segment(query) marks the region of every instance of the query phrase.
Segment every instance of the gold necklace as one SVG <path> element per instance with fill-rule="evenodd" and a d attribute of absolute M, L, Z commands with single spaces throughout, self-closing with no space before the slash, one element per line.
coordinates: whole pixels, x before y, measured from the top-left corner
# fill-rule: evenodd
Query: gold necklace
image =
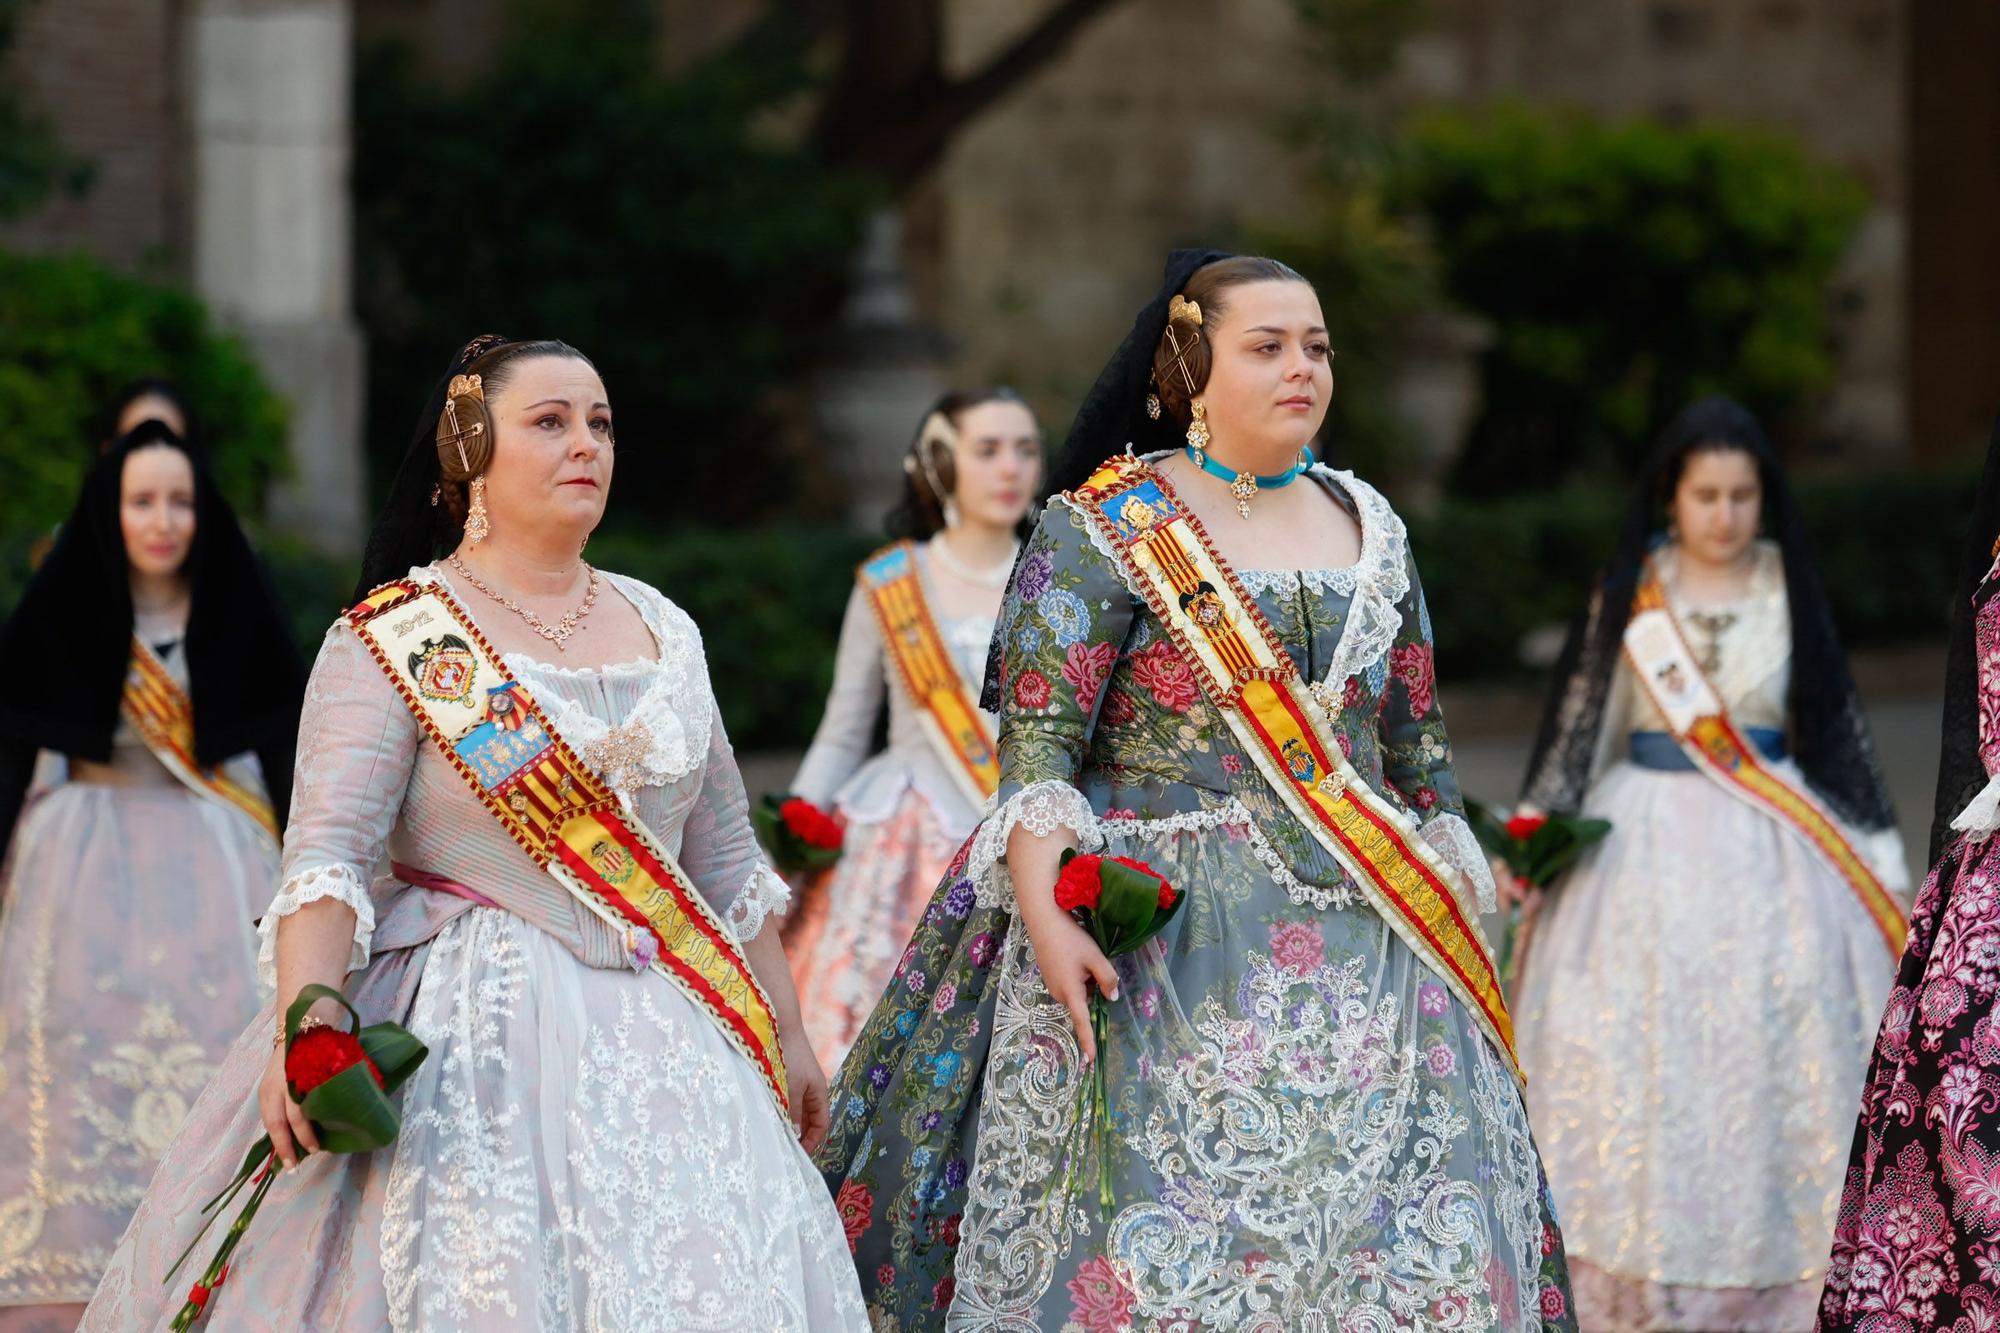
<path fill-rule="evenodd" d="M 475 588 L 487 597 L 520 617 L 540 636 L 554 644 L 559 651 L 566 651 L 566 641 L 578 629 L 580 621 L 589 614 L 598 596 L 599 576 L 595 568 L 584 562 L 583 567 L 589 576 L 587 590 L 582 604 L 563 615 L 557 625 L 551 627 L 542 618 L 491 588 L 470 571 L 454 552 L 447 556 L 448 563 Z"/>

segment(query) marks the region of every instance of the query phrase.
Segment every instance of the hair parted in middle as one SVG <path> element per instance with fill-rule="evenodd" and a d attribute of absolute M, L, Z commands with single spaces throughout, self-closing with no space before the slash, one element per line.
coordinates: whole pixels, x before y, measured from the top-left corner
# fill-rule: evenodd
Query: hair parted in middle
<path fill-rule="evenodd" d="M 438 460 L 438 498 L 455 524 L 463 525 L 466 517 L 470 482 L 487 471 L 495 444 L 490 407 L 491 395 L 509 382 L 513 363 L 542 355 L 576 359 L 594 367 L 589 358 L 569 344 L 556 340 L 511 341 L 497 334 L 482 334 L 469 341 L 454 359 L 434 429 Z"/>
<path fill-rule="evenodd" d="M 1205 389 L 1213 362 L 1211 336 L 1218 319 L 1227 310 L 1227 292 L 1234 287 L 1262 281 L 1308 282 L 1303 276 L 1279 260 L 1258 256 L 1235 256 L 1214 261 L 1194 271 L 1173 303 L 1153 359 L 1152 388 L 1167 413 L 1182 427 L 1191 420 L 1191 401 Z"/>
<path fill-rule="evenodd" d="M 949 391 L 936 400 L 924 415 L 903 462 L 904 492 L 888 516 L 885 524 L 892 538 L 924 541 L 945 527 L 945 507 L 957 488 L 955 455 L 963 413 L 991 402 L 1027 403 L 1016 390 L 1002 385 L 981 388 Z"/>

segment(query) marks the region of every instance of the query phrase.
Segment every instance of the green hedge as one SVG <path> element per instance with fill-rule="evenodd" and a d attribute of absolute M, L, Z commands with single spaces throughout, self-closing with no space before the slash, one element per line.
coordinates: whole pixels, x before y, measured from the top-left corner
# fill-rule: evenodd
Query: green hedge
<path fill-rule="evenodd" d="M 94 453 L 88 427 L 123 383 L 146 375 L 170 379 L 180 386 L 200 420 L 220 483 L 233 502 L 246 513 L 259 512 L 265 488 L 285 467 L 286 404 L 269 388 L 239 340 L 216 329 L 201 301 L 183 291 L 119 274 L 84 256 L 30 257 L 0 252 L 0 476 L 0 542 L 12 551 L 49 530 L 68 512 Z M 6 574 L 0 571 L 0 598 L 11 601 Z"/>
<path fill-rule="evenodd" d="M 1676 128 L 1645 120 L 1608 123 L 1581 111 L 1512 104 L 1475 111 L 1436 111 L 1413 119 L 1391 197 L 1424 217 L 1450 298 L 1492 325 L 1494 339 L 1482 365 L 1482 408 L 1452 481 L 1459 494 L 1487 496 L 1629 475 L 1656 425 L 1702 392 L 1725 392 L 1743 401 L 1780 435 L 1792 434 L 1834 374 L 1826 283 L 1864 213 L 1867 198 L 1855 181 L 1790 139 L 1751 127 L 1713 123 Z"/>

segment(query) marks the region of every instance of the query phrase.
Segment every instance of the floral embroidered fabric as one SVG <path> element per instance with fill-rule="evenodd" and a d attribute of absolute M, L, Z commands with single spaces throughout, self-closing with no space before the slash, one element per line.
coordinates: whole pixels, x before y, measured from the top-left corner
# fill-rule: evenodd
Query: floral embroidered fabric
<path fill-rule="evenodd" d="M 1002 784 L 990 814 L 941 880 L 892 980 L 841 1070 L 822 1167 L 840 1205 L 878 1327 L 1145 1329 L 1351 1327 L 1375 1330 L 1572 1328 L 1561 1245 L 1518 1090 L 1470 1018 L 1263 781 L 1166 636 L 1074 507 L 1057 500 L 1039 521 L 1000 619 Z M 1377 577 L 1268 579 L 1254 595 L 1281 642 L 1308 679 L 1334 678 L 1332 730 L 1358 773 L 1462 853 L 1445 817 L 1463 813 L 1433 679 L 1429 621 L 1405 545 L 1358 482 L 1350 485 Z M 1067 1012 L 1048 995 L 1014 906 L 1008 839 L 1061 829 L 1087 849 L 1146 861 L 1187 894 L 1186 905 L 1158 940 L 1124 959 L 1102 1055 L 1113 1123 L 1106 1157 L 1086 1149 L 1081 1197 L 1059 1191 L 1084 1072 Z M 1340 674 L 1349 629 L 1361 618 L 1396 628 L 1354 673 Z M 1363 586 L 1402 589 L 1381 615 L 1356 609 Z M 1100 1164 L 1113 1204 L 1098 1210 Z"/>
<path fill-rule="evenodd" d="M 1840 1202 L 1818 1327 L 1825 1330 L 1896 1330 L 1900 1333 L 1962 1333 L 2000 1326 L 2000 1058 L 2000 1028 L 1994 1010 L 2000 991 L 2000 841 L 1977 831 L 1958 835 L 1945 849 L 1918 893 L 1906 946 L 1876 1037 Z M 1990 575 L 1978 595 L 1973 637 L 1978 657 L 1977 724 L 1980 756 L 1989 774 L 2000 774 L 2000 584 Z"/>

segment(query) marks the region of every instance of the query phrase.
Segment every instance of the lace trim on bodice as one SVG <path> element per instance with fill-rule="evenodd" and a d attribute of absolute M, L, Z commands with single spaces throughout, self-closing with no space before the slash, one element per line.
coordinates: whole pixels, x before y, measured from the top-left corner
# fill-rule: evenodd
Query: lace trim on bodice
<path fill-rule="evenodd" d="M 544 662 L 518 651 L 503 654 L 510 670 L 527 678 L 651 678 L 640 697 L 621 722 L 611 724 L 554 690 L 533 691 L 559 732 L 626 801 L 637 788 L 665 786 L 691 773 L 706 760 L 715 704 L 706 676 L 701 636 L 693 620 L 675 604 L 644 583 L 605 570 L 602 575 L 636 607 L 656 641 L 659 658 L 576 669 Z M 431 566 L 411 570 L 413 580 L 450 583 Z"/>
<path fill-rule="evenodd" d="M 1318 594 L 1339 593 L 1349 597 L 1349 608 L 1322 682 L 1338 689 L 1386 656 L 1403 626 L 1399 604 L 1410 592 L 1406 527 L 1384 496 L 1351 472 L 1315 465 L 1312 474 L 1332 482 L 1355 503 L 1361 534 L 1361 554 L 1347 567 L 1304 570 L 1237 570 L 1238 577 L 1252 597 L 1302 584 Z M 1123 559 L 1107 535 L 1065 496 L 1056 496 L 1050 503 L 1064 505 L 1078 515 L 1088 540 L 1106 558 L 1137 599 L 1144 596 L 1126 575 Z M 1148 456 L 1149 462 L 1165 455 Z"/>
<path fill-rule="evenodd" d="M 1244 844 L 1296 905 L 1322 911 L 1347 909 L 1360 901 L 1356 888 L 1345 876 L 1330 884 L 1311 884 L 1297 877 L 1263 833 L 1249 809 L 1235 796 L 1209 809 L 1181 812 L 1155 819 L 1109 819 L 1097 816 L 1082 792 L 1065 781 L 1045 780 L 1030 784 L 988 816 L 975 838 L 962 874 L 974 884 L 978 906 L 1014 909 L 1014 887 L 1004 862 L 1009 838 L 1017 825 L 1042 838 L 1064 827 L 1076 832 L 1081 852 L 1102 851 L 1110 837 L 1139 840 L 1175 833 L 1209 833 L 1227 829 L 1241 833 Z M 1494 887 L 1490 871 L 1467 824 L 1456 816 L 1439 815 L 1420 830 L 1430 844 L 1474 884 L 1483 910 L 1493 910 Z"/>

